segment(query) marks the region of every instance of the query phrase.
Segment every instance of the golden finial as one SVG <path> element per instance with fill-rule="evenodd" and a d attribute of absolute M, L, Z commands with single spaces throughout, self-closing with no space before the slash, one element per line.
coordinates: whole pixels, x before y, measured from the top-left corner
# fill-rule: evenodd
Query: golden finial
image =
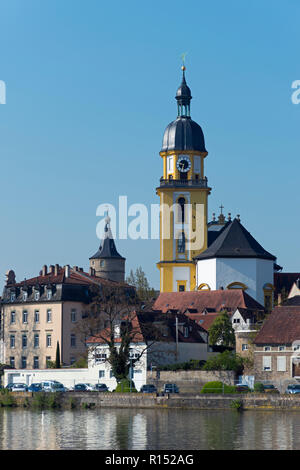
<path fill-rule="evenodd" d="M 183 63 L 181 67 L 181 70 L 184 71 L 186 70 L 185 63 L 185 58 L 187 54 L 188 53 L 183 53 L 182 55 L 181 53 L 182 63 Z"/>

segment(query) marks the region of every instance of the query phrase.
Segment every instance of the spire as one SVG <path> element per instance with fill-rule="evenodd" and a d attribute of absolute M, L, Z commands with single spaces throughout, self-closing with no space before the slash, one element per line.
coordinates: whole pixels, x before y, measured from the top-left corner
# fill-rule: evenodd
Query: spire
<path fill-rule="evenodd" d="M 182 72 L 182 81 L 180 86 L 177 91 L 176 96 L 177 103 L 178 109 L 178 117 L 190 117 L 190 102 L 192 98 L 190 89 L 187 85 L 185 77 L 185 72 L 186 68 L 183 64 L 181 68 Z"/>
<path fill-rule="evenodd" d="M 110 226 L 110 222 L 111 220 L 109 216 L 107 211 L 105 220 L 105 224 L 103 238 L 100 246 L 99 249 L 95 255 L 90 258 L 90 260 L 92 259 L 107 258 L 120 258 L 125 259 L 118 252 L 116 248 L 112 233 Z"/>

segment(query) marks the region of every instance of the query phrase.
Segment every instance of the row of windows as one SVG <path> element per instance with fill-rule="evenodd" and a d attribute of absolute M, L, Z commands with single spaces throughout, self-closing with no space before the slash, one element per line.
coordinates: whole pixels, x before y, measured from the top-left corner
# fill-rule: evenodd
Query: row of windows
<path fill-rule="evenodd" d="M 27 358 L 26 356 L 22 356 L 20 362 L 20 366 L 22 369 L 26 369 L 27 367 Z M 38 356 L 34 356 L 33 359 L 33 368 L 35 369 L 39 369 L 40 361 Z M 16 363 L 15 358 L 16 357 L 12 356 L 10 358 L 10 365 L 11 367 L 16 368 Z M 46 356 L 46 365 L 48 361 L 51 361 L 51 356 Z"/>
<path fill-rule="evenodd" d="M 22 322 L 23 324 L 27 324 L 29 319 L 28 311 L 27 310 L 23 310 L 22 315 Z M 10 324 L 15 324 L 16 322 L 17 316 L 16 311 L 11 311 L 10 314 Z M 52 320 L 52 311 L 51 309 L 47 309 L 46 314 L 46 322 L 51 324 Z M 77 314 L 76 309 L 72 309 L 70 314 L 71 318 L 71 322 L 76 322 L 77 318 Z M 34 314 L 34 323 L 39 323 L 40 321 L 40 311 L 35 309 Z"/>
<path fill-rule="evenodd" d="M 35 291 L 34 296 L 34 300 L 37 301 L 39 300 L 41 295 L 40 292 L 41 291 Z M 22 294 L 22 301 L 27 301 L 28 297 L 28 292 L 26 291 L 25 290 Z M 48 289 L 47 292 L 46 296 L 47 300 L 51 300 L 52 296 L 52 290 Z M 16 296 L 17 297 L 15 292 L 11 292 L 10 297 L 10 301 L 13 302 L 16 300 Z"/>
<path fill-rule="evenodd" d="M 286 356 L 277 356 L 276 359 L 276 368 L 278 372 L 285 372 L 286 370 Z M 265 371 L 272 371 L 272 356 L 263 356 L 262 365 L 262 370 Z"/>
<path fill-rule="evenodd" d="M 264 346 L 263 350 L 267 352 L 268 351 L 284 351 L 286 350 L 286 346 L 284 345 L 279 345 L 278 347 Z M 300 345 L 294 345 L 292 348 L 293 351 L 299 351 L 300 349 Z"/>
<path fill-rule="evenodd" d="M 106 371 L 104 370 L 100 370 L 99 373 L 99 378 L 103 378 L 106 377 Z M 134 375 L 141 374 L 142 372 L 142 370 L 136 369 L 134 369 L 133 373 Z M 109 374 L 109 378 L 113 378 L 114 376 L 111 370 L 110 369 L 108 376 Z"/>
<path fill-rule="evenodd" d="M 40 360 L 39 356 L 34 356 L 33 359 L 33 369 L 39 369 L 40 367 Z M 25 369 L 26 369 L 28 365 L 26 356 L 22 356 L 20 362 L 20 368 Z M 14 356 L 11 356 L 9 360 L 10 366 L 14 368 L 16 368 L 16 361 Z M 51 356 L 46 356 L 46 366 L 47 368 L 47 363 L 51 361 Z M 75 357 L 71 357 L 70 360 L 70 364 L 72 364 L 76 361 Z"/>
<path fill-rule="evenodd" d="M 40 336 L 37 332 L 36 334 L 34 334 L 33 342 L 34 348 L 39 348 L 40 346 Z M 27 334 L 22 334 L 21 340 L 22 342 L 22 349 L 24 349 L 28 347 L 28 338 Z M 12 349 L 16 347 L 16 335 L 11 333 L 10 338 L 10 348 Z M 46 334 L 46 347 L 52 347 L 52 335 L 50 334 Z M 70 338 L 70 346 L 72 347 L 76 347 L 76 335 L 71 333 Z"/>

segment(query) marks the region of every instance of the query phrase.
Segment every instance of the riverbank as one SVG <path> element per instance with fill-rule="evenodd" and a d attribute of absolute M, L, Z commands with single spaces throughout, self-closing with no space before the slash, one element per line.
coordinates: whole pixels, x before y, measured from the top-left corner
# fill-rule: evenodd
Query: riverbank
<path fill-rule="evenodd" d="M 162 408 L 166 409 L 209 410 L 226 410 L 235 408 L 241 410 L 296 410 L 300 411 L 300 397 L 296 395 L 254 394 L 241 394 L 219 395 L 215 394 L 195 395 L 179 395 L 157 396 L 156 394 L 116 393 L 82 392 L 50 393 L 45 393 L 15 392 L 7 394 L 6 400 L 1 406 L 16 406 L 30 409 L 35 407 L 40 408 L 82 409 L 87 408 L 139 408 L 158 409 Z"/>

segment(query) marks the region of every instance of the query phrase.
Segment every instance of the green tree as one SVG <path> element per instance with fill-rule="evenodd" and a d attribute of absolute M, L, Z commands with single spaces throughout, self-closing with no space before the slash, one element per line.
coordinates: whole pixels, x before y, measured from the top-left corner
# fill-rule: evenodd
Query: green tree
<path fill-rule="evenodd" d="M 137 295 L 140 300 L 144 301 L 148 301 L 152 299 L 155 295 L 155 291 L 154 289 L 150 287 L 149 283 L 144 271 L 143 272 L 142 267 L 138 267 L 135 272 L 135 273 L 131 270 L 129 275 L 126 280 L 126 282 L 130 285 L 134 286 L 136 289 Z"/>
<path fill-rule="evenodd" d="M 57 341 L 56 353 L 55 368 L 59 369 L 60 367 L 61 369 L 60 356 L 60 351 L 59 342 Z"/>
<path fill-rule="evenodd" d="M 222 311 L 214 321 L 209 329 L 209 345 L 221 345 L 225 347 L 235 347 L 235 335 L 234 331 L 232 327 L 231 321 L 226 311 Z"/>
<path fill-rule="evenodd" d="M 230 371 L 234 371 L 237 373 L 242 373 L 244 366 L 243 358 L 231 351 L 224 351 L 224 352 L 216 355 L 207 360 L 202 369 L 208 371 L 212 370 L 215 371 L 222 371 L 226 370 Z"/>
<path fill-rule="evenodd" d="M 137 336 L 140 342 L 141 333 L 141 327 L 137 319 L 137 312 L 140 306 L 140 301 L 137 297 L 135 290 L 127 287 L 109 286 L 98 286 L 94 285 L 89 288 L 89 293 L 91 301 L 86 312 L 76 326 L 75 330 L 85 345 L 89 337 L 97 337 L 99 341 L 96 341 L 94 346 L 90 346 L 89 350 L 90 354 L 97 354 L 97 348 L 99 343 L 108 346 L 108 353 L 106 361 L 109 363 L 112 373 L 118 382 L 128 377 L 130 365 L 134 366 L 148 348 L 159 338 L 161 338 L 161 332 L 150 323 L 142 326 L 143 332 L 151 338 L 142 350 L 134 358 L 130 358 L 130 351 L 131 343 L 136 341 Z"/>

